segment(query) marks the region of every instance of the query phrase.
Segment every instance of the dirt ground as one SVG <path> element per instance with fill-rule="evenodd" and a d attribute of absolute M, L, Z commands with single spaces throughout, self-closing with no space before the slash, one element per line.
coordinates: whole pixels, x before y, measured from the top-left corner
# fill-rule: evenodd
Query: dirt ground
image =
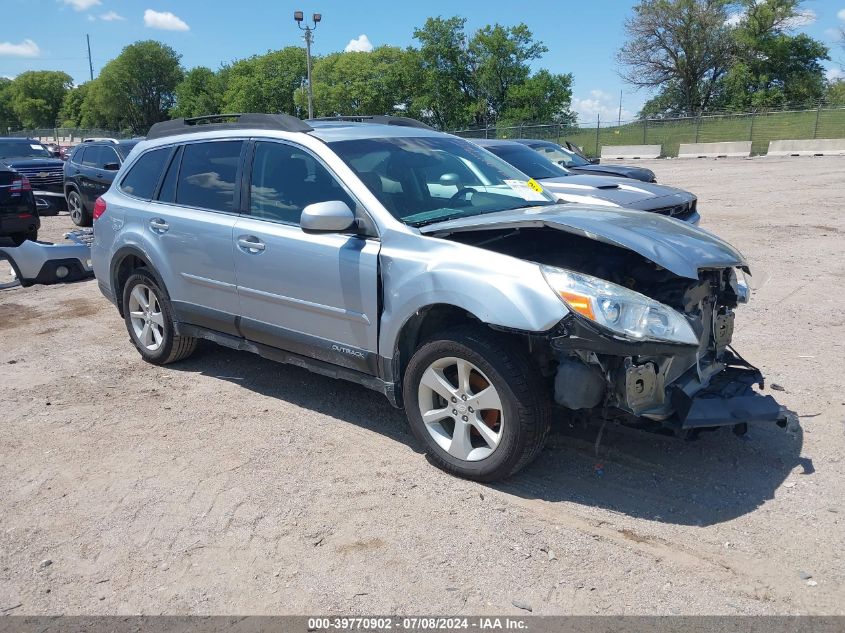
<path fill-rule="evenodd" d="M 767 374 L 772 394 L 801 417 L 801 433 L 754 427 L 743 440 L 726 431 L 704 435 L 694 443 L 608 426 L 596 458 L 593 445 L 596 433 L 557 424 L 548 448 L 528 470 L 501 485 L 481 485 L 448 477 L 428 463 L 411 436 L 402 415 L 374 392 L 208 344 L 188 361 L 162 369 L 143 363 L 131 345 L 117 311 L 98 293 L 96 283 L 0 291 L 0 612 L 19 614 L 210 614 L 369 613 L 522 614 L 515 602 L 540 614 L 845 614 L 845 380 L 845 157 L 649 162 L 661 181 L 699 194 L 704 226 L 726 238 L 749 256 L 760 289 L 738 315 L 734 346 Z M 55 238 L 72 225 L 66 215 L 45 220 L 44 236 Z"/>

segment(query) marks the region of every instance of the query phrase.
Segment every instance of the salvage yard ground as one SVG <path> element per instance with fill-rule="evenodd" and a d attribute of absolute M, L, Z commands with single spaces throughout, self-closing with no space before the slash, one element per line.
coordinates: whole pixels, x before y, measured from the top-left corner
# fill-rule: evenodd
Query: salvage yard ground
<path fill-rule="evenodd" d="M 374 392 L 209 344 L 188 361 L 162 369 L 142 363 L 117 313 L 90 283 L 0 291 L 0 612 L 19 614 L 187 614 L 373 613 L 526 614 L 514 602 L 539 614 L 845 614 L 845 158 L 646 161 L 662 182 L 698 193 L 704 226 L 723 236 L 747 254 L 760 287 L 738 316 L 734 347 L 763 370 L 776 397 L 801 418 L 802 433 L 753 428 L 744 440 L 722 430 L 691 442 L 608 426 L 596 459 L 595 432 L 558 424 L 543 455 L 524 472 L 502 484 L 487 486 L 452 478 L 429 465 L 415 444 L 400 413 Z M 57 238 L 72 225 L 66 215 L 45 219 L 44 237 Z"/>

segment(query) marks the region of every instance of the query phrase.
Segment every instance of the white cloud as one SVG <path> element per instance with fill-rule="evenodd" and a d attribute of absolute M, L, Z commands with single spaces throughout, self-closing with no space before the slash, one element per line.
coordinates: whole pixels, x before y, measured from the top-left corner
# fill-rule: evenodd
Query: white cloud
<path fill-rule="evenodd" d="M 9 42 L 0 42 L 0 56 L 25 57 L 38 57 L 40 54 L 40 48 L 32 39 L 24 39 L 21 43 L 16 44 Z"/>
<path fill-rule="evenodd" d="M 109 11 L 98 16 L 101 20 L 110 22 L 113 21 L 122 21 L 126 19 L 114 11 Z"/>
<path fill-rule="evenodd" d="M 190 27 L 181 19 L 171 12 L 160 12 L 150 9 L 146 9 L 144 13 L 144 22 L 147 27 L 164 30 L 179 31 L 188 31 Z"/>
<path fill-rule="evenodd" d="M 619 118 L 619 110 L 618 95 L 615 96 L 601 90 L 591 90 L 588 98 L 581 98 L 573 97 L 572 102 L 572 109 L 577 113 L 579 124 L 589 124 L 597 121 L 597 116 L 601 117 L 602 125 L 616 123 Z M 623 121 L 632 119 L 635 115 L 623 106 L 621 117 Z"/>
<path fill-rule="evenodd" d="M 814 11 L 807 9 L 800 11 L 794 16 L 788 19 L 784 23 L 784 28 L 792 30 L 815 23 L 817 19 L 817 15 Z"/>
<path fill-rule="evenodd" d="M 825 71 L 825 75 L 828 81 L 833 82 L 841 80 L 845 80 L 845 70 L 836 67 L 832 67 Z"/>
<path fill-rule="evenodd" d="M 837 14 L 837 16 L 840 20 L 845 21 L 845 8 L 842 8 Z"/>
<path fill-rule="evenodd" d="M 366 34 L 362 34 L 357 38 L 352 38 L 346 46 L 344 50 L 346 52 L 370 52 L 373 50 L 373 46 Z"/>
<path fill-rule="evenodd" d="M 745 12 L 730 12 L 725 22 L 726 25 L 734 27 L 739 25 L 742 21 L 745 16 Z"/>
<path fill-rule="evenodd" d="M 61 0 L 65 5 L 72 6 L 75 11 L 83 11 L 87 10 L 91 8 L 102 4 L 101 0 Z"/>

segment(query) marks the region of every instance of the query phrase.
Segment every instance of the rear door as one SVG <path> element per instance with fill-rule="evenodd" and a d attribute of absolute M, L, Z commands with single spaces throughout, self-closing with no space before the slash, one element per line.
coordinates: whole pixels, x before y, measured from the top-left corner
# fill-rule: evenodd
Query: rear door
<path fill-rule="evenodd" d="M 155 237 L 169 265 L 167 285 L 178 319 L 232 335 L 237 335 L 236 319 L 239 308 L 234 271 L 232 236 L 239 202 L 242 155 L 245 151 L 246 140 L 227 140 L 189 142 L 176 148 L 156 198 L 148 207 L 148 228 Z"/>
<path fill-rule="evenodd" d="M 358 214 L 366 213 L 327 167 L 308 150 L 288 142 L 258 140 L 248 161 L 249 188 L 245 193 L 245 214 L 236 222 L 233 237 L 235 267 L 240 306 L 242 332 L 250 340 L 372 374 L 376 374 L 378 307 L 378 255 L 380 243 L 375 236 L 360 236 L 352 232 L 341 234 L 306 234 L 299 227 L 301 211 L 309 204 L 340 199 Z"/>

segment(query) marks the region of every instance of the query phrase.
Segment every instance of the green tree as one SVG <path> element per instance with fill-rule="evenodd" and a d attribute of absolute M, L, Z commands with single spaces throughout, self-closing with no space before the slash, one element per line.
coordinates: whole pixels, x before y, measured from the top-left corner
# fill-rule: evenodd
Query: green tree
<path fill-rule="evenodd" d="M 823 97 L 826 85 L 821 60 L 829 59 L 828 50 L 824 44 L 802 33 L 791 35 L 787 31 L 792 29 L 803 14 L 800 0 L 741 0 L 742 17 L 734 33 L 736 48 L 736 59 L 725 79 L 722 99 L 723 107 L 734 110 L 792 105 L 811 105 Z"/>
<path fill-rule="evenodd" d="M 223 75 L 218 74 L 206 67 L 199 66 L 192 69 L 186 73 L 184 79 L 175 89 L 176 99 L 176 104 L 171 113 L 174 117 L 190 117 L 221 113 L 223 105 L 224 87 Z"/>
<path fill-rule="evenodd" d="M 570 110 L 572 91 L 572 74 L 553 74 L 546 70 L 540 70 L 534 75 L 509 87 L 505 101 L 505 106 L 498 122 L 502 124 L 532 123 L 551 122 L 572 125 L 576 124 L 576 115 Z"/>
<path fill-rule="evenodd" d="M 8 88 L 11 108 L 24 127 L 30 128 L 41 127 L 51 127 L 55 125 L 64 96 L 72 86 L 72 79 L 68 74 L 58 71 L 27 71 L 17 76 Z"/>
<path fill-rule="evenodd" d="M 88 93 L 92 82 L 86 82 L 68 91 L 65 95 L 58 115 L 58 119 L 62 127 L 77 127 L 81 125 L 83 104 Z"/>
<path fill-rule="evenodd" d="M 11 88 L 12 80 L 4 77 L 0 77 L 0 134 L 5 133 L 9 128 L 14 129 L 20 127 L 20 122 L 11 105 Z"/>
<path fill-rule="evenodd" d="M 183 80 L 183 71 L 180 64 L 180 56 L 171 47 L 153 40 L 135 42 L 124 48 L 118 57 L 106 64 L 91 91 L 93 100 L 87 104 L 87 117 L 102 117 L 101 122 L 128 126 L 136 134 L 145 134 L 152 124 L 168 119 L 170 109 L 174 106 L 176 86 Z"/>
<path fill-rule="evenodd" d="M 530 74 L 529 62 L 539 58 L 548 50 L 542 43 L 534 41 L 532 33 L 525 24 L 519 24 L 513 27 L 506 27 L 497 24 L 485 26 L 475 33 L 468 46 L 472 72 L 472 78 L 480 107 L 474 114 L 477 123 L 486 124 L 496 122 L 505 110 L 511 88 L 525 84 Z"/>
<path fill-rule="evenodd" d="M 447 18 L 437 17 L 427 19 L 423 27 L 414 30 L 414 38 L 419 41 L 419 62 L 422 74 L 414 99 L 415 108 L 425 113 L 425 117 L 429 122 L 442 129 L 453 129 L 470 124 L 473 120 L 472 112 L 477 109 L 478 98 L 472 75 L 472 68 L 464 31 L 466 19 L 459 17 Z"/>
<path fill-rule="evenodd" d="M 845 80 L 841 79 L 830 83 L 828 87 L 825 99 L 827 104 L 833 106 L 845 106 Z"/>
<path fill-rule="evenodd" d="M 301 116 L 305 112 L 297 107 L 294 101 L 294 93 L 304 82 L 307 74 L 305 51 L 300 47 L 288 47 L 235 62 L 226 71 L 226 87 L 222 99 L 223 109 L 227 112 L 251 112 L 286 113 Z"/>
<path fill-rule="evenodd" d="M 663 90 L 671 87 L 671 95 L 680 100 L 671 108 L 686 114 L 697 114 L 707 109 L 718 95 L 722 79 L 728 71 L 733 60 L 735 44 L 731 29 L 727 24 L 729 0 L 641 0 L 634 8 L 634 14 L 625 22 L 626 42 L 617 53 L 617 60 L 622 67 L 621 76 L 632 85 L 642 88 Z"/>
<path fill-rule="evenodd" d="M 415 87 L 415 75 L 419 74 L 414 52 L 391 46 L 381 46 L 370 52 L 343 52 L 331 54 L 316 60 L 313 67 L 314 116 L 326 116 L 360 114 L 409 114 L 410 103 Z M 307 93 L 304 88 L 296 91 L 295 100 L 299 111 L 307 111 Z"/>

